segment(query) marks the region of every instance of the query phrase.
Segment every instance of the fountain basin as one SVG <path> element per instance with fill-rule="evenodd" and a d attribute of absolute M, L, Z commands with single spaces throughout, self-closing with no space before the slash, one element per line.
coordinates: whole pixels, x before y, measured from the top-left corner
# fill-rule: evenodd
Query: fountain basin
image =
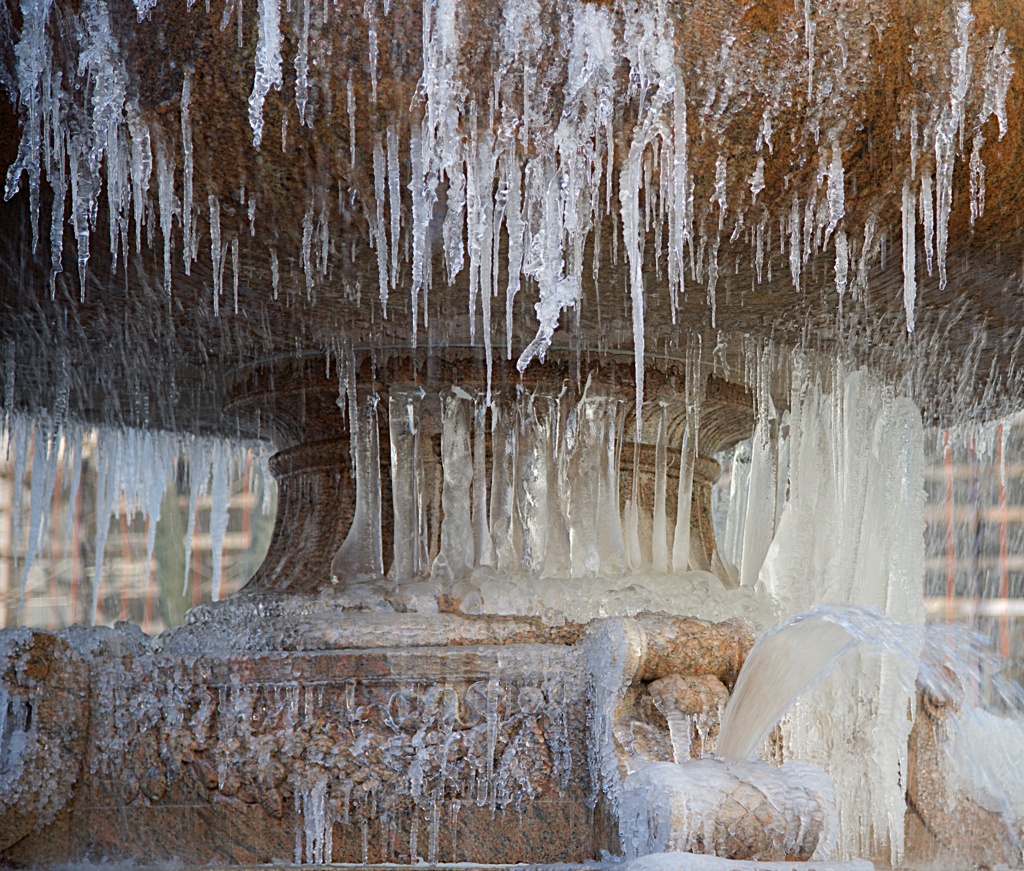
<path fill-rule="evenodd" d="M 571 626 L 551 628 L 534 619 L 391 614 L 358 616 L 332 630 L 307 617 L 304 645 L 322 644 L 321 650 L 245 650 L 242 635 L 235 650 L 189 651 L 190 637 L 164 637 L 161 653 L 134 627 L 83 629 L 75 626 L 62 637 L 22 630 L 40 662 L 68 661 L 73 681 L 53 668 L 29 687 L 15 686 L 16 665 L 6 670 L 5 687 L 41 711 L 63 686 L 77 687 L 68 721 L 86 723 L 80 748 L 54 746 L 65 775 L 56 813 L 36 813 L 15 829 L 11 802 L 5 809 L 4 861 L 15 866 L 101 859 L 210 865 L 284 863 L 518 863 L 584 862 L 618 850 L 616 821 L 596 780 L 591 735 L 595 697 L 587 653 L 598 633 Z M 681 640 L 674 667 L 699 672 L 715 670 L 730 684 L 751 638 L 739 625 L 650 616 L 647 622 L 674 623 Z M 35 717 L 3 742 L 50 746 L 46 734 L 57 718 Z M 51 769 L 26 765 L 16 781 L 23 790 L 41 792 Z"/>

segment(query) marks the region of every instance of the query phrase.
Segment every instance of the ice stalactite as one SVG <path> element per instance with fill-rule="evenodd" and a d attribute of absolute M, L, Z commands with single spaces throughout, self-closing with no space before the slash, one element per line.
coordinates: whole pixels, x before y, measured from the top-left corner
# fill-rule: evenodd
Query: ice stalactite
<path fill-rule="evenodd" d="M 212 305 L 215 316 L 219 314 L 219 305 L 222 292 L 223 276 L 223 257 L 224 251 L 221 240 L 220 211 L 220 204 L 218 198 L 212 194 L 208 196 L 209 212 L 209 220 L 211 243 L 211 259 L 213 270 Z"/>
<path fill-rule="evenodd" d="M 669 567 L 667 503 L 668 476 L 667 442 L 668 438 L 668 418 L 666 410 L 662 407 L 657 426 L 655 468 L 655 483 L 652 540 L 652 565 L 655 571 L 667 572 Z"/>
<path fill-rule="evenodd" d="M 381 526 L 381 480 L 377 406 L 380 399 L 373 393 L 360 396 L 350 394 L 350 427 L 356 483 L 356 506 L 351 526 L 345 540 L 332 560 L 331 579 L 351 581 L 364 577 L 379 577 L 383 575 L 382 533 Z M 350 386 L 351 394 L 355 394 L 355 385 Z"/>
<path fill-rule="evenodd" d="M 904 180 L 902 199 L 902 218 L 903 274 L 904 278 L 903 297 L 907 329 L 910 334 L 915 331 L 915 310 L 917 294 L 916 263 L 916 227 L 915 198 L 910 178 Z"/>
<path fill-rule="evenodd" d="M 445 517 L 441 529 L 440 550 L 431 571 L 436 576 L 451 579 L 459 578 L 474 565 L 474 537 L 471 517 L 472 505 L 470 490 L 474 471 L 472 458 L 471 437 L 473 414 L 473 401 L 471 396 L 461 389 L 454 388 L 442 395 L 442 415 L 441 456 L 445 474 L 442 493 L 442 509 Z"/>
<path fill-rule="evenodd" d="M 427 570 L 427 526 L 425 481 L 421 432 L 420 407 L 424 391 L 420 388 L 400 390 L 392 388 L 389 399 L 389 426 L 391 449 L 391 464 L 392 501 L 394 514 L 394 576 L 398 579 L 417 578 Z"/>
<path fill-rule="evenodd" d="M 187 593 L 191 576 L 191 568 L 194 534 L 197 521 L 199 504 L 204 498 L 208 490 L 212 460 L 212 445 L 203 440 L 196 440 L 192 445 L 188 470 L 190 482 L 187 519 L 185 537 L 185 553 L 182 595 Z"/>
<path fill-rule="evenodd" d="M 280 24 L 280 0 L 259 0 L 258 5 L 259 26 L 255 62 L 254 86 L 249 98 L 249 120 L 253 135 L 253 145 L 258 148 L 261 144 L 264 124 L 263 117 L 264 102 L 271 88 L 279 90 L 283 84 L 283 78 L 281 49 L 282 39 Z"/>
<path fill-rule="evenodd" d="M 300 125 L 308 125 L 312 127 L 312 116 L 307 117 L 310 84 L 309 79 L 309 51 L 311 0 L 302 0 L 302 24 L 298 47 L 294 62 L 294 68 L 296 72 L 295 100 L 298 111 Z"/>
<path fill-rule="evenodd" d="M 222 573 L 224 536 L 227 529 L 229 518 L 230 484 L 232 477 L 230 465 L 232 459 L 227 444 L 222 441 L 214 442 L 212 472 L 210 522 L 210 534 L 212 554 L 212 598 L 215 602 L 220 599 Z"/>
<path fill-rule="evenodd" d="M 197 243 L 195 236 L 195 213 L 193 205 L 193 186 L 194 172 L 192 131 L 190 113 L 191 90 L 193 69 L 186 69 L 181 94 L 180 109 L 182 140 L 183 170 L 182 225 L 183 243 L 183 255 L 185 274 L 189 276 L 191 262 L 195 258 Z"/>
<path fill-rule="evenodd" d="M 163 241 L 164 284 L 167 295 L 171 295 L 171 261 L 173 220 L 175 213 L 179 212 L 177 199 L 174 193 L 174 169 L 173 156 L 169 154 L 167 148 L 162 139 L 158 137 L 156 141 L 156 163 L 158 190 L 158 200 L 159 220 Z"/>
<path fill-rule="evenodd" d="M 922 172 L 920 184 L 919 204 L 923 234 L 926 270 L 932 276 L 934 260 L 934 206 L 932 188 L 932 177 L 930 172 Z"/>
<path fill-rule="evenodd" d="M 751 442 L 751 455 L 742 539 L 738 564 L 741 584 L 750 587 L 756 583 L 758 574 L 775 532 L 777 499 L 778 449 L 778 421 L 773 414 L 757 423 Z"/>
<path fill-rule="evenodd" d="M 389 291 L 388 266 L 388 248 L 385 218 L 387 175 L 387 169 L 380 135 L 378 136 L 373 145 L 373 165 L 375 200 L 375 214 L 373 220 L 372 241 L 377 253 L 379 297 L 383 315 L 387 317 L 387 307 Z"/>
<path fill-rule="evenodd" d="M 44 426 L 41 421 L 34 429 L 34 435 L 32 453 L 32 486 L 30 498 L 29 534 L 19 600 L 19 623 L 23 622 L 26 590 L 31 569 L 40 547 L 43 532 L 44 510 L 51 500 L 57 471 L 59 433 L 49 426 Z"/>
<path fill-rule="evenodd" d="M 673 538 L 672 561 L 672 571 L 677 572 L 685 571 L 689 566 L 690 559 L 691 521 L 691 508 L 695 455 L 695 438 L 693 426 L 688 415 L 683 431 L 678 476 L 677 501 L 677 514 Z"/>
<path fill-rule="evenodd" d="M 952 207 L 954 161 L 958 142 L 964 121 L 965 105 L 971 74 L 971 64 L 969 52 L 969 31 L 974 18 L 969 2 L 963 2 L 957 5 L 956 22 L 957 45 L 950 56 L 951 79 L 948 105 L 944 106 L 936 125 L 934 149 L 936 170 L 936 250 L 939 272 L 939 284 L 940 290 L 945 288 L 947 282 L 946 263 L 949 218 Z"/>
<path fill-rule="evenodd" d="M 188 527 L 185 538 L 185 583 L 182 594 L 187 593 L 194 532 L 201 501 L 211 491 L 210 527 L 215 599 L 219 588 L 218 574 L 232 488 L 243 477 L 250 445 L 164 432 L 109 428 L 90 429 L 78 423 L 14 415 L 0 438 L 6 443 L 14 461 L 14 489 L 12 503 L 16 556 L 22 556 L 22 610 L 28 584 L 45 536 L 52 530 L 56 539 L 58 518 L 50 515 L 50 506 L 54 503 L 58 480 L 68 497 L 62 532 L 66 550 L 73 538 L 73 527 L 80 522 L 83 465 L 87 463 L 95 469 L 95 532 L 92 576 L 90 623 L 101 616 L 100 595 L 107 583 L 104 569 L 110 522 L 123 509 L 129 519 L 141 515 L 146 524 L 146 577 L 152 573 L 163 500 L 173 481 L 176 464 L 184 463 L 189 467 L 190 487 Z M 22 535 L 21 497 L 27 472 L 30 485 L 27 537 Z M 257 448 L 264 488 L 267 492 L 270 479 L 264 449 Z M 208 483 L 213 472 L 213 491 Z"/>

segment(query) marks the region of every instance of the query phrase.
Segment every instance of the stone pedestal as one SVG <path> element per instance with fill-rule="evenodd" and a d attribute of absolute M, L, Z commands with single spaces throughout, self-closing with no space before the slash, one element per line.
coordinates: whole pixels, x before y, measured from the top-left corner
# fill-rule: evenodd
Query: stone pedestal
<path fill-rule="evenodd" d="M 27 753 L 20 785 L 26 795 L 40 795 L 53 770 L 69 772 L 53 805 L 7 809 L 1 861 L 20 866 L 101 858 L 153 864 L 172 861 L 193 865 L 338 862 L 369 863 L 467 862 L 477 864 L 584 862 L 618 851 L 617 828 L 595 770 L 593 654 L 601 633 L 570 626 L 551 628 L 529 619 L 340 613 L 325 603 L 268 597 L 264 608 L 243 599 L 230 604 L 239 619 L 262 618 L 272 631 L 249 637 L 235 631 L 235 650 L 216 651 L 220 634 L 208 625 L 206 653 L 192 653 L 189 627 L 163 636 L 161 645 L 152 644 L 134 627 L 72 629 L 64 639 L 42 632 L 4 633 L 8 664 L 2 686 L 12 699 L 28 666 L 35 669 L 33 703 L 39 712 L 73 692 L 75 705 L 65 725 L 74 741 L 55 744 L 49 734 L 57 719 L 38 715 L 6 732 L 1 747 L 47 747 L 57 767 Z M 753 638 L 742 627 L 676 618 L 674 637 L 641 670 L 663 678 L 666 671 L 714 673 L 730 685 Z M 74 681 L 56 666 L 65 661 L 75 663 Z M 253 650 L 255 640 L 277 649 Z"/>

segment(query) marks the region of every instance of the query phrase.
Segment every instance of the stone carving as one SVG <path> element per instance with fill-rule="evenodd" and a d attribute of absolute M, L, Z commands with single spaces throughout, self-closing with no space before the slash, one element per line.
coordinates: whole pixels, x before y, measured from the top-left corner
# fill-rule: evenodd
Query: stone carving
<path fill-rule="evenodd" d="M 809 857 L 824 836 L 828 789 L 803 769 L 792 776 L 768 766 L 707 773 L 721 710 L 754 637 L 745 625 L 647 614 L 593 622 L 579 638 L 556 636 L 538 644 L 519 618 L 435 616 L 393 615 L 388 619 L 346 617 L 335 636 L 322 627 L 313 634 L 327 649 L 197 653 L 152 644 L 136 629 L 70 629 L 63 638 L 40 632 L 4 632 L 3 686 L 8 696 L 4 749 L 15 746 L 9 736 L 24 733 L 24 777 L 5 779 L 4 859 L 37 862 L 39 840 L 24 837 L 67 807 L 66 828 L 78 836 L 106 818 L 107 833 L 60 859 L 121 850 L 114 858 L 184 856 L 194 863 L 280 861 L 310 862 L 531 861 L 594 856 L 601 847 L 613 850 L 616 823 L 627 855 L 658 849 L 685 850 L 748 858 Z M 19 788 L 31 790 L 31 801 L 15 808 Z M 24 712 L 15 697 L 32 702 L 32 724 Z M 699 820 L 690 797 L 701 796 Z"/>
<path fill-rule="evenodd" d="M 753 640 L 750 628 L 736 622 L 711 625 L 698 620 L 647 614 L 634 619 L 610 619 L 596 625 L 584 640 L 592 646 L 589 662 L 594 692 L 596 768 L 602 791 L 613 800 L 618 817 L 622 850 L 628 859 L 654 852 L 685 852 L 748 860 L 809 859 L 818 847 L 833 838 L 834 793 L 828 775 L 813 766 L 790 761 L 778 769 L 762 761 L 732 766 L 710 757 L 726 701 Z"/>
<path fill-rule="evenodd" d="M 580 700 L 569 697 L 557 670 L 533 683 L 515 674 L 476 679 L 455 667 L 449 680 L 393 676 L 326 675 L 331 654 L 271 654 L 226 659 L 144 654 L 107 649 L 91 652 L 91 736 L 88 769 L 91 784 L 118 806 L 141 808 L 197 802 L 261 808 L 273 821 L 294 818 L 298 827 L 294 861 L 331 861 L 334 824 L 362 829 L 364 859 L 388 861 L 438 860 L 438 829 L 465 808 L 520 811 L 531 802 L 565 798 L 573 768 L 569 718 L 583 722 Z M 383 655 L 365 655 L 361 662 L 383 672 Z M 418 836 L 419 819 L 426 820 L 426 830 Z M 412 825 L 412 833 L 400 836 L 402 827 Z"/>
<path fill-rule="evenodd" d="M 947 752 L 951 728 L 961 706 L 958 699 L 919 686 L 917 712 L 909 743 L 908 758 L 907 798 L 911 811 L 916 813 L 928 834 L 958 861 L 973 867 L 1019 867 L 1021 862 L 1022 821 L 1007 818 L 997 803 L 981 801 L 979 795 L 968 795 L 953 773 Z M 947 688 L 952 688 L 955 681 L 947 682 Z M 954 691 L 963 692 L 957 684 Z"/>

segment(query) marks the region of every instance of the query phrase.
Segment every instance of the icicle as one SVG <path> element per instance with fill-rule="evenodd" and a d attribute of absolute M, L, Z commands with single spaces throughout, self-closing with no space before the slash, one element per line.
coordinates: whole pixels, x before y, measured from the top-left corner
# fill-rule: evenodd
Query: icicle
<path fill-rule="evenodd" d="M 677 513 L 673 540 L 672 561 L 672 570 L 677 573 L 686 571 L 689 566 L 691 531 L 691 514 L 693 479 L 695 459 L 695 444 L 694 433 L 689 414 L 683 432 L 680 454 L 679 478 L 677 502 Z"/>
<path fill-rule="evenodd" d="M 760 192 L 764 189 L 765 185 L 764 176 L 764 159 L 763 155 L 759 155 L 755 170 L 748 181 L 751 192 L 751 204 L 754 205 Z"/>
<path fill-rule="evenodd" d="M 838 139 L 838 134 L 834 132 L 831 139 L 831 161 L 828 173 L 827 195 L 828 211 L 828 225 L 825 232 L 826 239 L 833 233 L 839 222 L 845 215 L 845 187 L 841 148 Z"/>
<path fill-rule="evenodd" d="M 283 86 L 280 20 L 280 0 L 258 0 L 258 12 L 259 22 L 253 88 L 249 98 L 249 119 L 253 135 L 253 146 L 259 148 L 262 140 L 263 126 L 263 108 L 266 97 L 272 87 L 278 90 Z"/>
<path fill-rule="evenodd" d="M 672 322 L 676 323 L 679 300 L 685 289 L 685 245 L 692 245 L 692 218 L 690 206 L 686 93 L 682 75 L 678 74 L 673 98 L 674 108 L 673 129 L 672 190 L 669 215 L 669 254 L 668 265 Z M 609 136 L 608 159 L 610 172 L 612 159 L 611 148 L 611 138 Z M 611 177 L 606 182 L 609 198 L 611 189 Z M 763 171 L 763 159 L 759 159 L 758 167 Z"/>
<path fill-rule="evenodd" d="M 220 599 L 223 552 L 223 543 L 229 520 L 231 471 L 230 460 L 224 441 L 218 441 L 214 444 L 212 464 L 211 504 L 209 525 L 212 556 L 212 598 L 214 602 Z"/>
<path fill-rule="evenodd" d="M 95 555 L 90 616 L 90 624 L 95 625 L 98 614 L 99 592 L 101 586 L 106 542 L 113 508 L 121 491 L 120 484 L 120 472 L 122 449 L 122 434 L 112 431 L 105 431 L 101 429 L 98 434 L 96 450 L 96 461 L 97 471 L 95 513 L 96 523 Z"/>
<path fill-rule="evenodd" d="M 276 249 L 270 248 L 270 255 L 271 275 L 273 299 L 277 300 L 279 296 L 279 282 L 280 282 L 278 258 Z"/>
<path fill-rule="evenodd" d="M 600 537 L 602 469 L 606 431 L 604 415 L 607 403 L 603 398 L 587 395 L 590 388 L 589 382 L 584 395 L 569 413 L 563 438 L 565 455 L 562 462 L 566 467 L 560 476 L 565 479 L 568 492 L 566 510 L 569 539 L 569 565 L 571 577 L 595 577 L 601 569 L 601 544 Z M 549 531 L 549 551 L 551 535 Z"/>
<path fill-rule="evenodd" d="M 814 69 L 815 65 L 815 41 L 816 23 L 812 15 L 812 8 L 813 0 L 803 0 L 804 22 L 804 36 L 807 55 L 807 96 L 808 102 L 813 102 Z"/>
<path fill-rule="evenodd" d="M 998 122 L 999 140 L 1003 138 L 1007 129 L 1006 97 L 1010 80 L 1013 75 L 1013 63 L 1010 47 L 1006 45 L 1005 31 L 1001 27 L 997 33 L 994 43 L 988 55 L 983 83 L 984 91 L 982 107 L 978 115 L 979 125 L 984 123 L 990 115 L 995 114 Z"/>
<path fill-rule="evenodd" d="M 849 252 L 847 236 L 845 230 L 838 230 L 835 235 L 835 264 L 834 269 L 837 294 L 841 297 L 845 294 L 847 286 L 849 267 Z"/>
<path fill-rule="evenodd" d="M 39 550 L 43 526 L 44 508 L 51 503 L 56 473 L 58 455 L 56 442 L 58 434 L 49 432 L 49 427 L 44 426 L 41 420 L 34 425 L 33 458 L 30 503 L 29 534 L 19 600 L 18 619 L 19 624 L 24 625 L 24 606 L 29 574 Z"/>
<path fill-rule="evenodd" d="M 471 514 L 471 500 L 470 489 L 474 473 L 470 437 L 473 403 L 472 397 L 461 389 L 455 387 L 441 393 L 442 416 L 441 455 L 443 472 L 441 541 L 440 550 L 431 570 L 435 578 L 451 581 L 460 577 L 474 565 L 474 538 Z"/>
<path fill-rule="evenodd" d="M 730 474 L 730 490 L 725 534 L 719 554 L 727 563 L 726 570 L 738 565 L 742 554 L 747 499 L 749 491 L 750 457 L 751 450 L 749 441 L 738 443 L 734 448 Z"/>
<path fill-rule="evenodd" d="M 311 196 L 308 206 L 303 218 L 302 229 L 302 237 L 300 257 L 300 264 L 304 275 L 307 292 L 307 300 L 311 298 L 315 270 L 312 261 L 313 216 L 314 204 Z"/>
<path fill-rule="evenodd" d="M 389 202 L 391 233 L 391 270 L 390 285 L 393 290 L 397 286 L 398 276 L 401 212 L 400 185 L 400 169 L 398 157 L 398 134 L 397 127 L 393 125 L 387 129 L 387 158 L 389 190 Z"/>
<path fill-rule="evenodd" d="M 743 526 L 742 552 L 739 562 L 741 586 L 754 586 L 775 531 L 775 510 L 777 503 L 777 446 L 778 428 L 769 393 L 766 398 L 769 405 L 767 412 L 757 424 L 751 440 L 751 458 L 745 518 Z"/>
<path fill-rule="evenodd" d="M 924 244 L 927 271 L 930 276 L 933 270 L 934 250 L 934 217 L 932 187 L 932 178 L 930 172 L 922 172 L 920 194 L 920 209 L 923 228 Z"/>
<path fill-rule="evenodd" d="M 903 292 L 907 326 L 907 332 L 912 333 L 915 327 L 914 314 L 917 293 L 916 280 L 916 241 L 915 237 L 916 227 L 915 200 L 909 177 L 904 181 L 902 207 L 903 260 L 904 288 Z"/>
<path fill-rule="evenodd" d="M 388 286 L 388 250 L 384 216 L 385 203 L 386 165 L 380 135 L 375 140 L 373 150 L 373 166 L 376 209 L 372 234 L 372 240 L 377 252 L 377 260 L 379 296 L 384 317 L 387 318 Z"/>
<path fill-rule="evenodd" d="M 349 125 L 349 149 L 350 169 L 354 171 L 356 160 L 356 140 L 355 117 L 355 104 L 353 83 L 351 71 L 347 81 L 347 109 Z"/>
<path fill-rule="evenodd" d="M 356 489 L 356 507 L 351 526 L 343 543 L 332 560 L 331 575 L 334 582 L 350 582 L 369 577 L 383 577 L 379 440 L 377 417 L 378 395 L 368 394 L 359 399 L 354 413 L 350 413 L 350 437 L 355 463 Z M 350 391 L 356 392 L 353 384 Z"/>
<path fill-rule="evenodd" d="M 141 252 L 142 227 L 147 204 L 149 184 L 153 165 L 152 160 L 151 139 L 148 127 L 135 120 L 130 126 L 132 142 L 131 174 L 135 216 L 135 246 L 137 254 Z"/>
<path fill-rule="evenodd" d="M 598 547 L 602 574 L 610 578 L 622 577 L 627 571 L 627 561 L 620 503 L 620 454 L 625 416 L 625 404 L 621 399 L 605 399 L 600 473 L 598 520 Z"/>
<path fill-rule="evenodd" d="M 719 154 L 716 159 L 715 182 L 715 188 L 710 201 L 713 205 L 717 204 L 719 208 L 718 227 L 719 233 L 723 230 L 727 206 L 727 159 L 725 154 Z"/>
<path fill-rule="evenodd" d="M 789 263 L 794 288 L 798 293 L 801 289 L 800 283 L 802 262 L 801 257 L 801 227 L 800 206 L 798 196 L 794 193 L 791 211 L 789 217 Z"/>
<path fill-rule="evenodd" d="M 944 289 L 946 285 L 946 258 L 949 216 L 952 207 L 953 167 L 958 134 L 961 134 L 971 70 L 969 51 L 969 29 L 974 17 L 968 1 L 957 5 L 956 31 L 958 44 L 951 56 L 951 83 L 949 104 L 944 108 L 937 124 L 935 135 L 936 189 L 936 253 L 939 270 L 939 289 Z"/>
<path fill-rule="evenodd" d="M 414 123 L 410 136 L 410 160 L 413 177 L 408 186 L 412 196 L 412 280 L 410 289 L 412 333 L 411 340 L 412 347 L 416 348 L 419 316 L 419 300 L 421 292 L 425 295 L 428 288 L 431 272 L 430 238 L 429 225 L 434 203 L 434 192 L 427 188 L 425 179 L 426 173 L 423 150 L 423 143 L 419 129 Z"/>
<path fill-rule="evenodd" d="M 486 418 L 488 403 L 478 398 L 475 403 L 473 419 L 473 453 L 472 508 L 471 517 L 475 557 L 475 565 L 492 565 L 493 560 L 490 531 L 488 525 L 488 506 L 486 472 Z"/>
<path fill-rule="evenodd" d="M 192 558 L 192 548 L 199 503 L 205 496 L 210 478 L 211 466 L 213 459 L 211 448 L 206 440 L 193 437 L 188 444 L 187 461 L 190 482 L 188 516 L 184 544 L 185 554 L 182 596 L 187 594 L 189 582 L 191 576 L 190 569 Z"/>
<path fill-rule="evenodd" d="M 294 62 L 294 66 L 296 73 L 295 96 L 296 106 L 298 110 L 300 125 L 307 125 L 312 128 L 312 118 L 307 118 L 307 107 L 309 96 L 309 58 L 310 0 L 302 0 L 302 28 L 297 51 Z"/>
<path fill-rule="evenodd" d="M 534 396 L 524 395 L 518 407 L 519 418 L 516 445 L 516 494 L 518 527 L 516 537 L 521 556 L 521 569 L 539 577 L 543 572 L 547 548 L 548 523 L 549 449 L 551 438 L 551 421 L 549 416 L 542 412 L 538 415 Z"/>
<path fill-rule="evenodd" d="M 164 246 L 164 262 L 165 290 L 167 294 L 171 295 L 171 260 L 172 228 L 173 216 L 177 209 L 176 199 L 174 195 L 174 163 L 172 158 L 168 155 L 161 139 L 158 137 L 156 146 L 157 154 L 157 174 L 160 224 Z"/>
<path fill-rule="evenodd" d="M 185 274 L 189 276 L 192 257 L 194 224 L 193 217 L 193 147 L 190 114 L 191 85 L 193 72 L 192 68 L 186 68 L 182 89 L 180 108 L 182 139 L 183 167 L 183 191 L 182 214 L 183 249 L 184 268 Z"/>
<path fill-rule="evenodd" d="M 500 398 L 491 405 L 492 476 L 490 492 L 489 521 L 493 544 L 495 565 L 501 573 L 515 572 L 518 566 L 518 557 L 513 529 L 516 487 L 516 409 L 512 402 L 504 398 Z"/>
<path fill-rule="evenodd" d="M 161 506 L 168 483 L 168 476 L 172 469 L 177 447 L 173 438 L 165 434 L 159 435 L 147 432 L 145 436 L 149 454 L 145 462 L 142 484 L 144 504 L 147 523 L 146 568 L 147 581 L 151 577 L 153 557 L 155 550 L 157 526 L 161 517 Z"/>
<path fill-rule="evenodd" d="M 378 63 L 379 53 L 376 10 L 374 0 L 365 0 L 363 10 L 364 15 L 368 23 L 368 54 L 371 85 L 371 100 L 376 105 L 378 97 Z"/>
<path fill-rule="evenodd" d="M 644 330 L 644 297 L 642 259 L 639 249 L 641 238 L 638 201 L 640 178 L 640 163 L 643 151 L 643 142 L 633 141 L 626 163 L 620 174 L 620 198 L 623 226 L 623 240 L 626 248 L 630 279 L 636 398 L 635 415 L 636 439 L 639 443 L 642 431 L 642 413 L 644 382 L 645 337 Z"/>
<path fill-rule="evenodd" d="M 506 157 L 503 173 L 508 180 L 508 199 L 506 207 L 506 230 L 508 238 L 508 283 L 506 289 L 505 299 L 507 359 L 512 360 L 513 328 L 513 304 L 520 287 L 525 226 L 521 212 L 521 175 L 519 167 L 513 157 Z"/>
<path fill-rule="evenodd" d="M 972 149 L 969 166 L 970 212 L 970 226 L 973 227 L 977 220 L 983 216 L 985 205 L 985 166 L 981 158 L 980 151 L 984 144 L 984 137 L 980 131 L 973 136 Z"/>
<path fill-rule="evenodd" d="M 219 199 L 213 194 L 209 194 L 208 200 L 210 217 L 211 250 L 213 285 L 213 308 L 215 316 L 219 315 L 219 302 L 223 287 L 223 250 L 221 242 L 220 213 Z"/>
<path fill-rule="evenodd" d="M 641 568 L 644 562 L 640 539 L 639 484 L 640 471 L 639 462 L 640 441 L 635 441 L 633 447 L 632 491 L 625 507 L 624 531 L 625 547 L 628 568 L 635 572 Z"/>
<path fill-rule="evenodd" d="M 667 512 L 666 508 L 667 494 L 667 429 L 668 421 L 666 408 L 662 408 L 657 431 L 655 451 L 655 481 L 652 550 L 652 563 L 655 571 L 666 572 L 669 567 Z"/>
<path fill-rule="evenodd" d="M 389 426 L 391 449 L 392 500 L 394 517 L 394 578 L 400 580 L 418 577 L 427 570 L 427 527 L 424 472 L 420 432 L 420 405 L 423 395 L 422 388 L 392 388 L 389 397 Z"/>
<path fill-rule="evenodd" d="M 80 489 L 82 468 L 82 450 L 84 435 L 79 429 L 65 429 L 65 444 L 70 447 L 70 458 L 66 458 L 65 469 L 70 471 L 70 476 L 66 470 L 65 480 L 69 482 L 68 490 L 67 513 L 65 519 L 64 535 L 65 545 L 65 559 L 71 541 Z"/>

